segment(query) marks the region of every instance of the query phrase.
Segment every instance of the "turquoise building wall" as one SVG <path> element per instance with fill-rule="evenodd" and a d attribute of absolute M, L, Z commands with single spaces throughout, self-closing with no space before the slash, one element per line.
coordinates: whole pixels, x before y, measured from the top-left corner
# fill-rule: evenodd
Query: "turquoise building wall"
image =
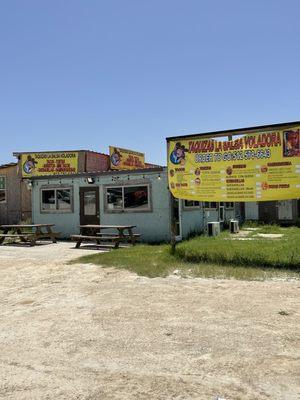
<path fill-rule="evenodd" d="M 79 187 L 99 187 L 100 215 L 100 223 L 104 225 L 122 225 L 133 224 L 137 226 L 136 231 L 142 234 L 142 241 L 149 242 L 170 241 L 170 195 L 167 186 L 167 175 L 164 171 L 160 173 L 150 173 L 110 174 L 93 175 L 96 183 L 92 184 L 87 184 L 87 176 L 83 176 L 42 179 L 36 179 L 33 181 L 32 196 L 32 201 L 33 219 L 34 223 L 51 223 L 55 224 L 55 230 L 61 232 L 61 236 L 66 238 L 73 234 L 79 233 L 80 215 Z M 125 213 L 127 212 L 110 213 L 105 210 L 104 191 L 104 185 L 133 185 L 136 183 L 149 183 L 151 194 L 151 211 Z M 40 209 L 41 195 L 41 188 L 57 186 L 55 185 L 73 187 L 73 213 L 42 213 Z"/>
<path fill-rule="evenodd" d="M 79 187 L 95 187 L 99 188 L 100 215 L 100 224 L 107 225 L 136 225 L 135 231 L 142 235 L 141 240 L 145 242 L 164 242 L 170 240 L 171 224 L 171 200 L 168 188 L 167 174 L 166 169 L 160 171 L 136 172 L 123 173 L 113 172 L 92 175 L 95 181 L 92 185 L 87 182 L 88 175 L 78 175 L 71 177 L 39 178 L 33 180 L 32 195 L 32 211 L 34 223 L 51 223 L 55 224 L 55 231 L 60 232 L 62 238 L 67 238 L 71 235 L 80 233 L 80 210 Z M 108 212 L 105 208 L 105 186 L 133 185 L 136 184 L 150 184 L 151 211 L 125 212 Z M 205 211 L 201 206 L 193 209 L 189 209 L 184 206 L 183 201 L 180 201 L 181 232 L 183 239 L 188 237 L 189 235 L 202 232 L 208 221 L 218 221 L 218 210 Z M 64 213 L 60 212 L 50 213 L 42 213 L 40 208 L 41 198 L 41 189 L 46 188 L 57 187 L 71 187 L 73 192 L 73 207 L 72 212 Z M 225 210 L 225 219 L 234 218 L 234 210 Z"/>

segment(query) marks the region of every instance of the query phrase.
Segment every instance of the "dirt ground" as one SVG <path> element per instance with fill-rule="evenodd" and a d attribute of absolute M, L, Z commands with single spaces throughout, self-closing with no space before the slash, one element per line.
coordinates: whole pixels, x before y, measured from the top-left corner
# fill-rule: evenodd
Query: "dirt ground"
<path fill-rule="evenodd" d="M 68 243 L 37 246 L 32 248 L 1 246 L 0 252 L 0 399 L 30 399 L 47 400 L 78 399 L 83 400 L 122 399 L 215 399 L 219 397 L 226 399 L 278 399 L 295 400 L 300 398 L 299 303 L 300 281 L 288 281 L 246 282 L 231 280 L 185 279 L 177 277 L 147 279 L 128 272 L 91 265 L 67 265 L 65 261 L 92 251 L 71 249 L 72 245 Z"/>

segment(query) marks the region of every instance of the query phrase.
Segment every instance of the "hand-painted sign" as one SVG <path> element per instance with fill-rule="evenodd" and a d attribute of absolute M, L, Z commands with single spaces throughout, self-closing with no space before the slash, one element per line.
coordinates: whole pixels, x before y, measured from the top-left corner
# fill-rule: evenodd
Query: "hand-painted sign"
<path fill-rule="evenodd" d="M 144 154 L 130 150 L 109 146 L 110 158 L 110 168 L 118 170 L 130 170 L 134 169 L 145 168 L 145 159 Z"/>
<path fill-rule="evenodd" d="M 74 174 L 78 172 L 78 152 L 56 152 L 50 153 L 46 152 L 44 153 L 37 153 L 21 154 L 22 177 L 27 178 L 34 176 L 61 175 L 68 174 Z"/>
<path fill-rule="evenodd" d="M 187 139 L 173 138 L 168 139 L 168 174 L 170 190 L 175 197 L 189 200 L 212 201 L 250 201 L 283 200 L 300 198 L 300 125 L 288 129 L 269 131 L 259 131 L 244 135 L 240 132 L 237 139 L 225 141 L 197 136 Z"/>

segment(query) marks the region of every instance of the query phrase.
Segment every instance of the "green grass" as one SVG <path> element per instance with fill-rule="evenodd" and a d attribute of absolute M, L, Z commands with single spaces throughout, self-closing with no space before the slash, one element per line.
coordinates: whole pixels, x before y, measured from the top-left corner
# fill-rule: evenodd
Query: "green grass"
<path fill-rule="evenodd" d="M 285 228 L 269 226 L 264 226 L 256 231 L 251 231 L 247 237 L 252 240 L 231 240 L 229 232 L 224 232 L 220 235 L 214 238 L 203 236 L 181 243 L 177 248 L 176 253 L 179 258 L 187 262 L 203 262 L 250 267 L 258 267 L 284 269 L 299 270 L 300 266 L 300 229 L 295 227 L 289 228 Z M 258 233 L 270 233 L 283 234 L 283 237 L 279 239 L 265 239 L 257 236 Z"/>
<path fill-rule="evenodd" d="M 282 229 L 284 229 L 284 228 L 276 224 L 261 224 L 257 221 L 246 221 L 243 225 L 241 229 L 249 229 L 247 228 L 253 229 L 253 228 L 258 230 L 260 234 L 261 233 L 281 233 Z"/>
<path fill-rule="evenodd" d="M 107 267 L 123 268 L 134 272 L 139 275 L 153 278 L 159 276 L 164 277 L 172 274 L 174 270 L 178 270 L 178 274 L 184 277 L 227 278 L 250 280 L 263 280 L 273 278 L 300 278 L 300 228 L 282 228 L 274 226 L 263 226 L 257 231 L 250 231 L 249 236 L 253 240 L 245 241 L 231 240 L 229 232 L 224 232 L 216 238 L 201 236 L 177 244 L 175 256 L 170 254 L 170 245 L 138 245 L 134 247 L 120 249 L 105 253 L 99 253 L 82 257 L 72 262 L 91 263 Z M 256 238 L 257 233 L 284 233 L 284 238 L 275 240 Z"/>

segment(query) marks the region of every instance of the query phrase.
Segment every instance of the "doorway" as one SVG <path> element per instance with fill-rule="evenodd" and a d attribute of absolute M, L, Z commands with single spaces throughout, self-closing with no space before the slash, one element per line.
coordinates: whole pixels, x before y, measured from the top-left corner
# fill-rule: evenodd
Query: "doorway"
<path fill-rule="evenodd" d="M 219 204 L 218 217 L 218 221 L 220 222 L 224 222 L 225 216 L 225 211 L 224 202 L 220 202 Z"/>
<path fill-rule="evenodd" d="M 277 202 L 275 201 L 260 201 L 259 204 L 258 208 L 259 214 L 259 220 L 266 223 L 273 223 L 277 221 Z"/>
<path fill-rule="evenodd" d="M 100 214 L 99 209 L 100 211 L 99 198 L 99 187 L 79 187 L 80 203 L 80 225 L 100 225 Z"/>

